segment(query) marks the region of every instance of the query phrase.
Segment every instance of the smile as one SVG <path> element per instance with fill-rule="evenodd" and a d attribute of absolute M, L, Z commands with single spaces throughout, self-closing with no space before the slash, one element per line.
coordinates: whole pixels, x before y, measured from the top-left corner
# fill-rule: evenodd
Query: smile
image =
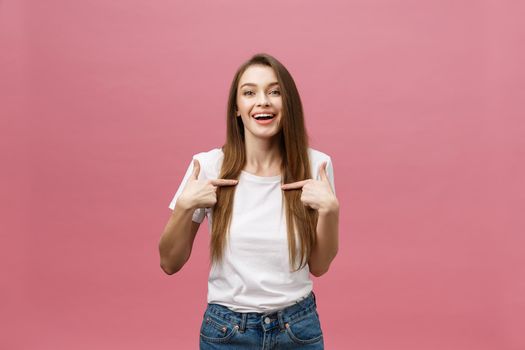
<path fill-rule="evenodd" d="M 257 120 L 264 120 L 271 119 L 275 117 L 275 114 L 259 113 L 261 114 L 256 114 L 252 116 Z"/>
<path fill-rule="evenodd" d="M 253 117 L 258 124 L 264 125 L 272 123 L 275 118 L 275 114 L 255 114 Z"/>

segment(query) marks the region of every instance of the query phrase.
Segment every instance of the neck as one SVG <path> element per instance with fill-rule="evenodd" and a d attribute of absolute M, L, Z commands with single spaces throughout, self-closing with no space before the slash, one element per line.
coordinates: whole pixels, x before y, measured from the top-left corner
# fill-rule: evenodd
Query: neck
<path fill-rule="evenodd" d="M 246 161 L 245 170 L 257 174 L 279 174 L 282 160 L 278 143 L 278 138 L 276 137 L 271 139 L 257 139 L 259 138 L 246 139 Z"/>

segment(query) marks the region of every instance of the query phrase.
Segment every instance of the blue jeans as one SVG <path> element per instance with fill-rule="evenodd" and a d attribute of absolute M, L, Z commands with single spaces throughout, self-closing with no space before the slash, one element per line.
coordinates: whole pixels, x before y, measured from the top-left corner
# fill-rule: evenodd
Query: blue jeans
<path fill-rule="evenodd" d="M 203 319 L 200 331 L 200 350 L 230 349 L 257 350 L 304 349 L 315 350 L 324 349 L 323 335 L 316 306 L 315 295 L 312 290 L 308 296 L 292 305 L 277 311 L 262 313 L 251 312 L 243 313 L 233 311 L 223 305 L 215 304 L 208 304 Z"/>

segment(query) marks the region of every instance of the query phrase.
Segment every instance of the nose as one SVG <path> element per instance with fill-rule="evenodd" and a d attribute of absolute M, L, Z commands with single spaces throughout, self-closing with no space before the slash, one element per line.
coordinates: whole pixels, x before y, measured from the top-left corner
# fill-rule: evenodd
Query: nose
<path fill-rule="evenodd" d="M 266 94 L 262 93 L 263 94 L 258 94 L 259 96 L 257 100 L 257 106 L 268 106 L 270 104 L 269 101 L 269 100 Z"/>

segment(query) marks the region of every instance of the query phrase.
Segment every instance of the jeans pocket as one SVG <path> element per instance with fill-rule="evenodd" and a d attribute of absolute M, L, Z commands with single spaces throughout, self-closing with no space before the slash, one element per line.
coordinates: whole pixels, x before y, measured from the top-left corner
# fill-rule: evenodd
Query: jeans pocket
<path fill-rule="evenodd" d="M 323 335 L 319 318 L 318 314 L 315 308 L 307 314 L 296 319 L 293 319 L 286 323 L 285 325 L 287 333 L 293 342 L 300 344 L 311 344 L 322 340 Z"/>
<path fill-rule="evenodd" d="M 201 340 L 208 342 L 219 343 L 225 343 L 229 341 L 237 332 L 240 326 L 236 325 L 233 325 L 229 322 L 215 315 L 205 312 L 203 320 L 201 325 L 200 334 Z"/>

